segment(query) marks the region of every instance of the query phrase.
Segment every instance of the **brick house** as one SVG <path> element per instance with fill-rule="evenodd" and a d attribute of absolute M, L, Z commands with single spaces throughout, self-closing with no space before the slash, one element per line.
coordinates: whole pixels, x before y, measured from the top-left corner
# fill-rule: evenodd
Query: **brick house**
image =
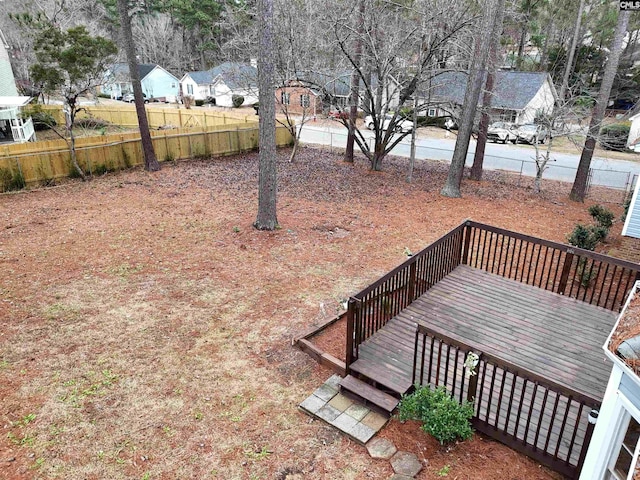
<path fill-rule="evenodd" d="M 285 85 L 280 87 L 275 90 L 276 102 L 276 106 L 279 111 L 284 112 L 312 117 L 323 113 L 323 99 L 321 93 L 309 87 L 298 81 L 289 81 Z"/>

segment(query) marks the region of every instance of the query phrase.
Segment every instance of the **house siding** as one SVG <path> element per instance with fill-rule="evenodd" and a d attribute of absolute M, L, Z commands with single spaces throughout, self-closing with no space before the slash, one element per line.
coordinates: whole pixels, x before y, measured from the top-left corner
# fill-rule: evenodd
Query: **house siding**
<path fill-rule="evenodd" d="M 635 141 L 640 139 L 640 115 L 636 115 L 630 118 L 631 124 L 629 133 L 627 141 L 627 147 L 637 142 Z"/>
<path fill-rule="evenodd" d="M 258 101 L 257 93 L 246 89 L 241 89 L 231 90 L 223 80 L 218 80 L 213 87 L 213 95 L 216 100 L 216 105 L 220 106 L 229 107 L 233 107 L 233 100 L 232 102 L 233 95 L 240 95 L 244 97 L 243 105 L 251 105 L 257 103 Z"/>
<path fill-rule="evenodd" d="M 550 82 L 547 79 L 535 95 L 518 116 L 518 123 L 521 124 L 533 123 L 538 113 L 541 112 L 548 114 L 552 111 L 555 100 Z"/>
<path fill-rule="evenodd" d="M 149 98 L 168 97 L 177 97 L 179 92 L 179 80 L 164 69 L 158 67 L 149 73 L 141 82 L 143 91 Z M 170 100 L 174 100 L 173 98 L 169 98 Z"/>
<path fill-rule="evenodd" d="M 18 96 L 15 80 L 9 58 L 7 49 L 5 49 L 3 45 L 0 45 L 0 96 Z"/>
<path fill-rule="evenodd" d="M 306 108 L 307 115 L 314 116 L 323 113 L 323 105 L 321 97 L 310 90 L 309 88 L 300 86 L 278 87 L 275 92 L 277 108 L 283 111 L 285 106 L 281 104 L 282 94 L 284 93 L 288 93 L 290 102 L 287 108 L 288 113 L 302 114 L 305 109 L 301 105 L 301 97 L 304 95 L 309 95 L 309 107 Z"/>
<path fill-rule="evenodd" d="M 638 205 L 639 199 L 640 180 L 636 184 L 625 222 L 622 231 L 622 235 L 640 239 L 640 205 Z"/>

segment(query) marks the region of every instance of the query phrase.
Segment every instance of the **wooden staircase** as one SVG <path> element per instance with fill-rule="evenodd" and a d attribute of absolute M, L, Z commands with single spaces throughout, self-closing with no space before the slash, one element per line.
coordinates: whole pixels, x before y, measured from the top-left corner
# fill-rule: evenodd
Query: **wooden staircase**
<path fill-rule="evenodd" d="M 348 375 L 340 382 L 341 390 L 345 393 L 355 396 L 367 405 L 372 405 L 377 407 L 386 413 L 390 415 L 397 406 L 399 402 L 398 398 L 390 394 L 378 389 L 370 384 L 351 375 Z"/>

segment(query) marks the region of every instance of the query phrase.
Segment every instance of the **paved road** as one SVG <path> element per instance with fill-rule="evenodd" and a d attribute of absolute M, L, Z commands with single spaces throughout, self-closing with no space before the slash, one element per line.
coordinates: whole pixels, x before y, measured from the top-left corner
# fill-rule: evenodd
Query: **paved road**
<path fill-rule="evenodd" d="M 483 168 L 505 170 L 519 172 L 527 176 L 535 176 L 536 170 L 534 161 L 535 151 L 531 145 L 507 145 L 487 143 Z M 592 163 L 592 184 L 626 189 L 635 175 L 640 175 L 640 162 L 636 162 L 593 157 Z M 344 147 L 346 143 L 346 129 L 340 126 L 334 127 L 316 127 L 307 123 L 303 128 L 301 138 L 302 142 Z M 455 136 L 450 139 L 416 139 L 416 158 L 450 161 L 455 145 Z M 573 182 L 580 155 L 552 153 L 553 162 L 549 163 L 543 178 Z M 409 136 L 392 150 L 393 155 L 408 157 L 410 152 Z M 476 143 L 472 139 L 466 165 L 471 166 Z M 373 133 L 365 129 L 364 136 L 372 141 Z"/>

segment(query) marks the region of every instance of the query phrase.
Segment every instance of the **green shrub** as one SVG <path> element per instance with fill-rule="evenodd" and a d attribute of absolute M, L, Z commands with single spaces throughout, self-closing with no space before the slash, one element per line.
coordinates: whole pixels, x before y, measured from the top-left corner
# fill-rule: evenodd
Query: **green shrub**
<path fill-rule="evenodd" d="M 594 219 L 598 225 L 604 228 L 608 231 L 611 227 L 613 225 L 613 221 L 615 217 L 614 213 L 605 207 L 597 204 L 589 207 L 588 212 Z"/>
<path fill-rule="evenodd" d="M 111 98 L 110 94 L 103 93 L 99 93 L 98 95 L 97 93 L 97 97 L 102 98 L 109 99 Z"/>
<path fill-rule="evenodd" d="M 57 125 L 55 118 L 49 113 L 43 110 L 41 105 L 35 104 L 31 104 L 21 110 L 21 114 L 22 118 L 26 118 L 31 117 L 33 122 L 34 130 L 41 131 L 51 129 Z"/>
<path fill-rule="evenodd" d="M 403 396 L 399 406 L 399 420 L 417 420 L 423 422 L 421 429 L 434 437 L 442 444 L 449 443 L 459 439 L 464 440 L 470 438 L 473 433 L 470 421 L 473 415 L 473 406 L 470 402 L 458 403 L 444 387 L 438 387 L 433 391 L 429 386 L 417 387 L 414 393 Z"/>
<path fill-rule="evenodd" d="M 198 106 L 203 106 L 205 102 L 205 101 L 200 99 L 196 99 L 195 101 L 195 105 Z"/>
<path fill-rule="evenodd" d="M 609 150 L 622 151 L 625 149 L 630 129 L 630 124 L 628 123 L 619 123 L 605 126 L 601 128 L 599 142 L 602 148 Z"/>
<path fill-rule="evenodd" d="M 234 108 L 238 108 L 242 106 L 244 102 L 245 98 L 241 95 L 235 95 L 235 93 L 232 97 L 232 103 L 234 107 Z"/>
<path fill-rule="evenodd" d="M 25 189 L 26 183 L 21 171 L 19 169 L 7 168 L 0 168 L 0 185 L 1 189 L 0 191 L 4 192 Z"/>
<path fill-rule="evenodd" d="M 577 224 L 572 232 L 567 239 L 568 243 L 582 249 L 589 250 L 594 250 L 600 240 L 598 234 L 593 230 L 597 227 L 591 226 L 586 226 L 581 224 Z"/>

